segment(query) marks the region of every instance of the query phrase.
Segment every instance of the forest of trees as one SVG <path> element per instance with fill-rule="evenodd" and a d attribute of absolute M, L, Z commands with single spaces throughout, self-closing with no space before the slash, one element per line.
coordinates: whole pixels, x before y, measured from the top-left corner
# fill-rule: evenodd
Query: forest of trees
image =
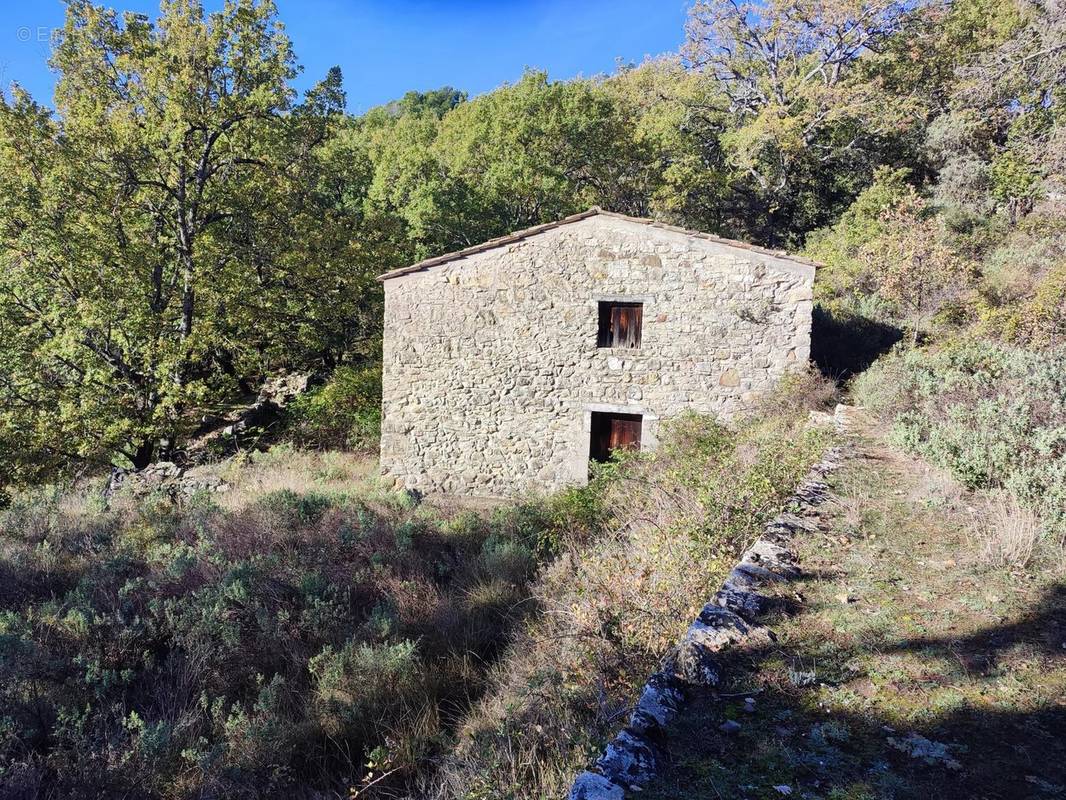
<path fill-rule="evenodd" d="M 373 277 L 387 269 L 595 205 L 807 254 L 825 264 L 818 277 L 819 320 L 845 339 L 869 324 L 905 330 L 911 341 L 968 330 L 1037 349 L 1062 343 L 1066 274 L 1062 206 L 1066 183 L 1066 24 L 1058 5 L 1036 1 L 773 0 L 762 4 L 712 0 L 692 5 L 683 52 L 620 68 L 613 75 L 557 82 L 537 71 L 474 99 L 454 88 L 412 93 L 360 116 L 348 115 L 339 68 L 299 98 L 292 87 L 300 68 L 271 1 L 236 0 L 208 15 L 195 0 L 165 0 L 155 21 L 72 0 L 51 56 L 58 78 L 53 105 L 10 86 L 0 110 L 0 487 L 118 465 L 141 467 L 178 449 L 207 415 L 250 394 L 271 373 L 301 371 L 327 376 L 339 366 L 369 364 L 378 358 L 381 293 Z M 821 345 L 825 362 L 838 371 L 850 368 L 827 344 Z"/>

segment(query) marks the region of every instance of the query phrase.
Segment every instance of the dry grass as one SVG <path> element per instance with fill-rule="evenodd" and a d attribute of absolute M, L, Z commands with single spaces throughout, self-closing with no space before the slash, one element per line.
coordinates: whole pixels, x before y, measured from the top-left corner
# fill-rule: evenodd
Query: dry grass
<path fill-rule="evenodd" d="M 286 491 L 302 494 L 314 491 L 338 492 L 367 491 L 376 486 L 377 459 L 373 457 L 361 454 L 337 451 L 322 452 L 297 450 L 281 446 L 266 453 L 257 454 L 246 462 L 234 461 L 226 462 L 219 473 L 230 485 L 230 490 L 219 495 L 218 502 L 223 509 L 234 511 L 246 507 L 260 497 L 273 492 Z"/>
<path fill-rule="evenodd" d="M 921 471 L 921 480 L 908 490 L 908 501 L 919 502 L 936 507 L 955 509 L 965 504 L 969 493 L 963 485 L 945 467 L 914 461 L 915 469 Z"/>
<path fill-rule="evenodd" d="M 679 418 L 666 428 L 658 451 L 613 465 L 600 491 L 605 525 L 592 539 L 564 537 L 559 558 L 542 571 L 532 590 L 540 614 L 519 637 L 494 672 L 489 690 L 467 717 L 458 748 L 440 772 L 434 796 L 514 800 L 564 796 L 575 773 L 587 766 L 625 718 L 644 681 L 715 589 L 737 555 L 781 503 L 824 446 L 824 432 L 803 431 L 809 407 L 805 398 L 817 396 L 827 400 L 831 393 L 813 391 L 821 382 L 809 376 L 792 382 L 779 399 L 730 430 L 697 416 Z"/>
<path fill-rule="evenodd" d="M 349 453 L 302 451 L 286 447 L 196 469 L 193 478 L 223 478 L 229 490 L 178 497 L 163 489 L 139 497 L 124 489 L 104 505 L 99 479 L 69 490 L 46 486 L 15 498 L 13 508 L 0 512 L 0 631 L 16 644 L 0 653 L 0 703 L 16 737 L 0 737 L 0 797 L 12 796 L 12 774 L 38 783 L 30 796 L 94 796 L 194 797 L 315 796 L 395 797 L 430 771 L 449 744 L 458 718 L 481 692 L 492 664 L 534 607 L 528 590 L 539 560 L 547 555 L 540 537 L 552 524 L 573 532 L 577 527 L 542 504 L 420 503 L 407 494 L 384 491 L 376 478 L 376 459 Z M 88 714 L 85 728 L 58 734 L 52 723 L 75 711 Z M 123 680 L 101 680 L 75 662 L 102 654 L 99 669 Z M 35 748 L 7 747 L 14 740 L 45 743 Z M 109 752 L 124 752 L 123 760 L 101 764 Z M 190 771 L 188 752 L 204 767 Z"/>
<path fill-rule="evenodd" d="M 1041 521 L 1036 513 L 1020 504 L 1005 491 L 990 496 L 972 516 L 971 535 L 982 561 L 992 567 L 1011 567 L 1020 568 L 1029 565 L 1036 553 L 1041 539 Z"/>

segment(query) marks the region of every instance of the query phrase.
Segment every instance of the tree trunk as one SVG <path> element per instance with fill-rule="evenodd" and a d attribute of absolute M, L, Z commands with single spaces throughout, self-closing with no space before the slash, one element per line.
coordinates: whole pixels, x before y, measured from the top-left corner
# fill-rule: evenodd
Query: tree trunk
<path fill-rule="evenodd" d="M 183 284 L 182 303 L 182 317 L 180 327 L 180 335 L 183 342 L 192 334 L 195 302 L 194 283 L 194 240 L 193 227 L 188 221 L 183 210 L 179 215 L 178 246 L 178 254 L 182 275 Z"/>
<path fill-rule="evenodd" d="M 195 302 L 195 296 L 193 288 L 193 276 L 191 258 L 184 259 L 186 263 L 183 267 L 182 317 L 180 331 L 182 340 L 188 339 L 192 332 Z"/>
<path fill-rule="evenodd" d="M 149 439 L 144 441 L 139 444 L 136 451 L 131 458 L 134 469 L 140 470 L 152 463 L 155 447 L 155 442 Z"/>

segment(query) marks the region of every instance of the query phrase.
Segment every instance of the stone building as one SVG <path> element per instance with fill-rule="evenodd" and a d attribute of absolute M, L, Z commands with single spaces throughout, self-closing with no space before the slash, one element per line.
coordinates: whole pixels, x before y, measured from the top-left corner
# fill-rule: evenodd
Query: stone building
<path fill-rule="evenodd" d="M 382 471 L 403 488 L 498 497 L 586 482 L 590 458 L 603 459 L 616 447 L 654 448 L 660 422 L 687 409 L 728 418 L 747 407 L 790 369 L 803 367 L 809 358 L 814 264 L 788 254 L 595 209 L 381 275 L 385 290 Z"/>

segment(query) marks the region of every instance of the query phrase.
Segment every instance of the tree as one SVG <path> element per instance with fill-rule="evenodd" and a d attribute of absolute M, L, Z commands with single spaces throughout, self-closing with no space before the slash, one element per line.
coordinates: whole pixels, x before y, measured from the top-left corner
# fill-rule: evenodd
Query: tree
<path fill-rule="evenodd" d="M 873 183 L 862 191 L 851 205 L 832 226 L 812 233 L 807 239 L 804 250 L 805 255 L 821 264 L 816 289 L 819 299 L 823 301 L 845 300 L 854 305 L 858 295 L 866 294 L 876 288 L 869 274 L 869 263 L 864 254 L 870 244 L 884 236 L 894 209 L 913 194 L 913 189 L 907 182 L 908 170 L 894 170 L 884 167 L 877 171 Z"/>
<path fill-rule="evenodd" d="M 956 107 L 991 121 L 994 126 L 985 156 L 989 164 L 989 189 L 998 206 L 1015 219 L 1028 212 L 1047 187 L 1061 189 L 1066 182 L 1066 14 L 1058 3 L 1037 0 L 1021 4 L 1021 14 L 1010 35 L 993 48 L 988 49 L 959 70 L 960 80 L 953 97 Z"/>
<path fill-rule="evenodd" d="M 369 146 L 375 173 L 368 200 L 380 215 L 402 218 L 418 255 L 427 255 L 467 246 L 521 228 L 550 221 L 597 204 L 623 212 L 648 213 L 654 163 L 641 142 L 635 140 L 626 108 L 598 81 L 550 82 L 544 73 L 528 72 L 522 79 L 438 115 L 439 103 L 403 102 L 386 106 L 387 113 L 373 112 L 360 124 Z"/>
<path fill-rule="evenodd" d="M 781 232 L 824 224 L 860 190 L 875 168 L 882 137 L 896 135 L 907 126 L 907 104 L 886 102 L 878 82 L 854 80 L 860 60 L 876 53 L 911 20 L 910 3 L 888 0 L 795 0 L 760 3 L 731 0 L 704 0 L 691 6 L 684 53 L 692 68 L 710 77 L 720 88 L 727 125 L 718 135 L 739 183 L 748 182 L 753 203 L 765 217 L 763 228 L 748 234 L 772 242 L 787 241 Z"/>
<path fill-rule="evenodd" d="M 947 302 L 960 296 L 968 286 L 970 277 L 962 261 L 945 242 L 940 220 L 931 212 L 925 201 L 913 191 L 882 215 L 882 233 L 862 248 L 861 255 L 868 265 L 878 294 L 898 307 L 911 333 L 912 344 L 917 344 L 920 334 Z"/>
<path fill-rule="evenodd" d="M 604 82 L 604 88 L 613 98 L 630 127 L 628 135 L 638 144 L 644 171 L 640 212 L 663 217 L 682 226 L 730 235 L 737 231 L 736 216 L 743 214 L 730 185 L 730 168 L 718 137 L 727 124 L 727 114 L 721 110 L 721 93 L 719 87 L 704 76 L 686 68 L 679 57 L 660 57 L 636 66 L 624 67 Z"/>
<path fill-rule="evenodd" d="M 42 467 L 75 459 L 106 463 L 117 453 L 141 467 L 198 423 L 194 410 L 212 407 L 249 388 L 277 354 L 276 337 L 331 276 L 307 268 L 311 255 L 292 233 L 307 233 L 321 167 L 312 166 L 344 105 L 337 71 L 294 110 L 290 81 L 295 74 L 293 57 L 270 0 L 229 0 L 221 11 L 206 16 L 198 0 L 164 0 L 158 22 L 72 0 L 51 61 L 59 74 L 54 115 L 17 89 L 0 106 L 0 261 L 0 400 L 8 429 L 19 435 L 24 459 Z M 337 262 L 334 277 L 350 266 Z"/>

